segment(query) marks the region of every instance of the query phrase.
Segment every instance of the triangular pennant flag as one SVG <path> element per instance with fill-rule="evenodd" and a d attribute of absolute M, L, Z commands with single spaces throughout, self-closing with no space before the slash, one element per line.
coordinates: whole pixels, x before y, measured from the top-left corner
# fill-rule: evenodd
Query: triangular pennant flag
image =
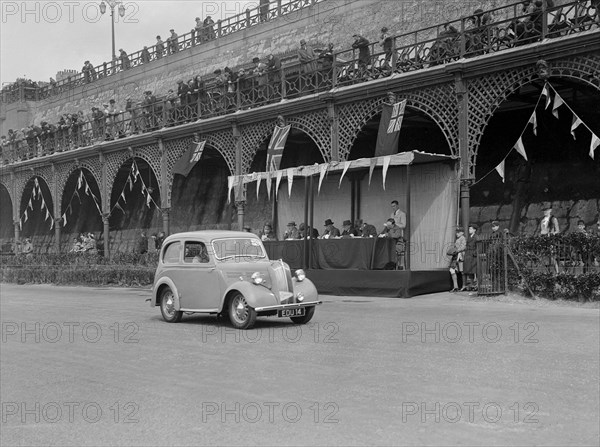
<path fill-rule="evenodd" d="M 289 197 L 291 197 L 291 193 L 294 176 L 293 173 L 293 168 L 289 168 L 287 171 L 288 189 L 288 193 Z"/>
<path fill-rule="evenodd" d="M 37 188 L 35 185 L 32 190 L 32 197 L 35 199 L 37 199 Z"/>
<path fill-rule="evenodd" d="M 85 191 L 86 195 L 90 196 L 91 190 L 87 182 L 85 182 Z"/>
<path fill-rule="evenodd" d="M 28 218 L 27 208 L 24 213 L 24 220 L 25 222 L 29 219 Z"/>
<path fill-rule="evenodd" d="M 377 163 L 377 158 L 371 158 L 370 161 L 369 176 L 368 185 L 370 186 L 371 181 L 373 172 Z"/>
<path fill-rule="evenodd" d="M 383 184 L 383 188 L 385 191 L 385 186 L 387 171 L 389 167 L 391 160 L 391 156 L 385 156 L 383 160 L 383 168 L 382 172 Z"/>
<path fill-rule="evenodd" d="M 150 208 L 150 204 L 152 200 L 151 194 L 148 192 L 146 199 L 146 204 L 148 208 Z"/>
<path fill-rule="evenodd" d="M 116 208 L 120 210 L 121 210 L 121 211 L 124 215 L 125 213 L 124 209 L 120 206 L 118 202 L 117 202 L 114 207 L 113 209 Z"/>
<path fill-rule="evenodd" d="M 589 154 L 592 159 L 594 159 L 594 154 L 595 150 L 599 145 L 600 147 L 600 138 L 596 135 L 592 133 L 592 137 Z"/>
<path fill-rule="evenodd" d="M 77 189 L 80 189 L 82 186 L 84 177 L 83 176 L 83 171 L 80 171 L 80 175 L 78 179 Z"/>
<path fill-rule="evenodd" d="M 345 163 L 344 161 L 344 167 L 339 181 L 338 188 L 338 190 L 341 186 L 342 179 L 343 179 L 345 175 L 351 164 L 351 162 L 350 161 L 346 161 Z"/>
<path fill-rule="evenodd" d="M 39 187 L 39 182 L 37 177 L 35 177 L 34 180 L 34 184 L 36 188 Z"/>
<path fill-rule="evenodd" d="M 77 193 L 77 189 L 74 193 L 75 197 L 76 195 L 79 200 L 80 205 L 81 203 L 81 196 L 80 198 L 78 191 Z"/>
<path fill-rule="evenodd" d="M 43 196 L 41 198 L 41 209 L 45 209 L 46 206 Z"/>
<path fill-rule="evenodd" d="M 47 220 L 50 216 L 48 209 L 46 209 L 46 213 L 45 220 Z"/>
<path fill-rule="evenodd" d="M 32 209 L 33 210 L 32 200 L 31 197 L 28 203 L 28 206 L 27 207 Z"/>
<path fill-rule="evenodd" d="M 505 161 L 503 160 L 495 169 L 501 177 L 503 184 L 505 181 Z"/>
<path fill-rule="evenodd" d="M 54 227 L 54 219 L 51 219 L 50 225 L 50 229 L 51 231 Z"/>
<path fill-rule="evenodd" d="M 279 170 L 276 173 L 276 177 L 275 194 L 275 198 L 277 198 L 278 194 L 279 187 L 282 176 L 283 175 L 283 171 Z"/>
<path fill-rule="evenodd" d="M 228 205 L 230 203 L 231 193 L 231 192 L 233 188 L 234 181 L 234 177 L 233 176 L 229 176 L 228 179 L 228 196 L 227 201 Z"/>
<path fill-rule="evenodd" d="M 545 84 L 541 93 L 541 96 L 545 96 L 546 98 L 546 104 L 545 108 L 547 109 L 549 106 L 551 102 L 551 98 L 547 87 L 547 84 Z"/>
<path fill-rule="evenodd" d="M 125 197 L 124 191 L 125 193 L 124 189 L 121 194 L 120 198 L 122 198 L 125 204 L 127 203 Z"/>
<path fill-rule="evenodd" d="M 267 192 L 268 196 L 268 200 L 270 200 L 270 196 L 272 181 L 271 176 L 267 174 L 268 175 L 266 179 Z"/>
<path fill-rule="evenodd" d="M 19 226 L 21 231 L 22 229 L 22 224 L 23 224 L 21 219 L 20 221 L 19 219 Z"/>
<path fill-rule="evenodd" d="M 518 153 L 522 155 L 525 160 L 528 161 L 528 159 L 523 145 L 522 138 L 520 136 L 517 142 L 514 147 Z"/>
<path fill-rule="evenodd" d="M 574 139 L 575 141 L 576 139 L 575 130 L 582 122 L 578 116 L 577 115 L 573 115 L 573 119 L 571 127 L 571 133 Z"/>
<path fill-rule="evenodd" d="M 67 214 L 66 211 L 62 216 L 63 222 L 63 226 L 64 228 L 67 224 Z"/>
<path fill-rule="evenodd" d="M 558 93 L 555 93 L 554 104 L 552 109 L 552 113 L 558 120 L 559 116 L 558 113 L 558 109 L 562 104 L 563 106 L 564 102 Z"/>
<path fill-rule="evenodd" d="M 322 164 L 320 167 L 320 171 L 318 187 L 318 195 L 320 192 L 321 186 L 326 173 L 328 168 L 328 164 Z"/>
<path fill-rule="evenodd" d="M 139 170 L 137 166 L 137 163 L 134 161 L 132 164 L 132 172 L 134 180 L 137 180 L 137 178 L 139 174 Z"/>
<path fill-rule="evenodd" d="M 259 174 L 257 177 L 256 192 L 256 196 L 258 202 L 259 195 L 259 192 L 262 178 L 263 177 Z"/>
<path fill-rule="evenodd" d="M 530 122 L 533 126 L 533 132 L 536 137 L 537 135 L 537 120 L 536 111 L 534 110 L 528 122 L 529 124 Z"/>

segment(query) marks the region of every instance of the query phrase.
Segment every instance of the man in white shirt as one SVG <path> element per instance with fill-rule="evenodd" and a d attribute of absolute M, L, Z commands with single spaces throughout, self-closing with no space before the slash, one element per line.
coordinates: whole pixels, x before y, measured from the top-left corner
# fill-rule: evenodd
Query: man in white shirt
<path fill-rule="evenodd" d="M 406 214 L 400 210 L 398 201 L 394 199 L 391 203 L 392 211 L 390 217 L 394 220 L 396 225 L 400 228 L 402 233 L 402 238 L 404 235 L 404 230 L 406 226 Z"/>
<path fill-rule="evenodd" d="M 548 206 L 543 209 L 544 215 L 541 221 L 540 226 L 540 235 L 547 235 L 558 234 L 560 231 L 559 224 L 557 218 L 553 216 L 552 211 L 553 211 L 551 206 Z"/>

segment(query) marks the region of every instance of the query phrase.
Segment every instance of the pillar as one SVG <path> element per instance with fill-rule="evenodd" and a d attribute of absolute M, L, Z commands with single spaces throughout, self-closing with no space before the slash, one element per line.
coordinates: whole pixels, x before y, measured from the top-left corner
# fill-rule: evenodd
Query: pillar
<path fill-rule="evenodd" d="M 241 135 L 236 120 L 231 120 L 233 136 L 235 143 L 236 156 L 235 169 L 235 176 L 241 176 L 243 171 L 243 161 L 242 154 L 243 148 Z M 245 187 L 241 181 L 235 189 L 235 204 L 237 211 L 238 230 L 243 230 L 245 213 L 245 203 L 246 199 L 245 194 Z"/>
<path fill-rule="evenodd" d="M 58 218 L 54 218 L 55 238 L 55 247 L 56 253 L 61 253 L 61 231 L 62 219 L 63 218 L 59 217 Z"/>
<path fill-rule="evenodd" d="M 14 243 L 15 254 L 19 253 L 20 251 L 20 244 L 18 243 L 20 239 L 20 221 L 15 219 L 14 224 L 14 239 L 15 245 Z"/>
<path fill-rule="evenodd" d="M 170 233 L 170 208 L 162 208 L 162 219 L 163 231 L 167 237 Z"/>
<path fill-rule="evenodd" d="M 109 225 L 110 213 L 103 213 L 102 217 L 103 227 L 104 252 L 104 257 L 109 259 L 110 255 L 110 244 Z"/>
<path fill-rule="evenodd" d="M 467 81 L 463 79 L 462 73 L 458 72 L 455 75 L 455 85 L 458 107 L 459 133 L 459 152 L 461 168 L 460 173 L 460 203 L 461 223 L 464 228 L 466 234 L 468 234 L 468 230 L 470 214 L 470 188 L 474 180 L 470 165 L 470 155 L 468 133 L 468 100 Z"/>
<path fill-rule="evenodd" d="M 331 150 L 331 161 L 340 161 L 339 150 L 339 119 L 335 105 L 333 99 L 333 95 L 327 99 L 327 109 L 330 126 Z"/>

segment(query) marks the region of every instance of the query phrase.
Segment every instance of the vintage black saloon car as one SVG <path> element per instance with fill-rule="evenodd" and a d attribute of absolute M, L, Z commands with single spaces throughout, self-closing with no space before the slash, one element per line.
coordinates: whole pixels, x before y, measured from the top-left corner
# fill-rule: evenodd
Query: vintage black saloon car
<path fill-rule="evenodd" d="M 294 323 L 305 324 L 313 317 L 316 305 L 321 304 L 314 284 L 307 279 L 303 270 L 297 270 L 292 274 L 288 265 L 280 260 L 270 261 L 260 239 L 252 233 L 228 231 L 198 231 L 170 235 L 163 243 L 154 280 L 152 306 L 159 306 L 164 320 L 172 323 L 180 321 L 184 312 L 227 315 L 235 328 L 248 329 L 253 326 L 258 316 L 289 317 Z"/>

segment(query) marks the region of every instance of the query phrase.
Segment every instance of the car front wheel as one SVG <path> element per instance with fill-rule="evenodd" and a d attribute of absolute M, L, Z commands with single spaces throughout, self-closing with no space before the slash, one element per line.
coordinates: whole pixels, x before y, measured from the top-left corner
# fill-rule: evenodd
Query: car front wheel
<path fill-rule="evenodd" d="M 176 323 L 180 321 L 184 312 L 175 310 L 175 297 L 171 289 L 167 287 L 168 288 L 163 289 L 160 296 L 160 308 L 163 319 L 167 322 L 172 323 Z"/>
<path fill-rule="evenodd" d="M 298 324 L 305 324 L 309 322 L 313 317 L 315 312 L 315 306 L 311 306 L 306 308 L 306 312 L 304 316 L 292 317 L 290 317 L 293 323 Z"/>
<path fill-rule="evenodd" d="M 254 326 L 256 319 L 256 312 L 253 308 L 249 306 L 244 296 L 240 293 L 236 293 L 230 301 L 229 308 L 229 315 L 231 323 L 235 328 L 242 329 L 249 329 Z"/>

